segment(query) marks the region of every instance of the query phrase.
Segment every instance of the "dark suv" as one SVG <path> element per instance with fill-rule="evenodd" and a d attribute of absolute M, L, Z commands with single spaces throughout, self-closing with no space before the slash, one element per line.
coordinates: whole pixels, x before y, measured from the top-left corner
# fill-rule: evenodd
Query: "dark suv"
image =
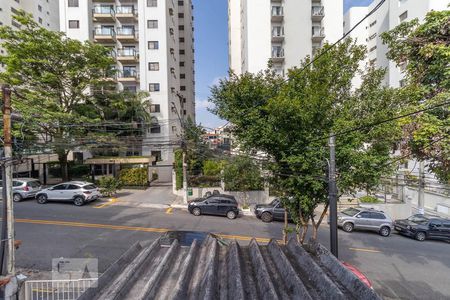
<path fill-rule="evenodd" d="M 426 239 L 435 239 L 450 240 L 450 220 L 436 217 L 427 216 L 419 214 L 417 214 L 409 217 L 409 218 L 401 220 L 395 220 L 394 225 L 395 230 L 402 234 L 412 237 L 419 241 L 423 241 Z"/>
<path fill-rule="evenodd" d="M 254 210 L 254 214 L 264 222 L 271 222 L 274 220 L 280 220 L 280 221 L 284 220 L 285 209 L 283 205 L 279 199 L 274 199 L 271 203 L 267 204 L 259 204 L 255 205 Z M 288 220 L 291 220 L 291 217 L 288 211 Z"/>
<path fill-rule="evenodd" d="M 226 216 L 230 219 L 235 219 L 239 213 L 238 204 L 236 200 L 233 196 L 220 194 L 215 194 L 208 197 L 195 199 L 189 203 L 188 208 L 190 213 L 196 216 L 203 214 Z"/>

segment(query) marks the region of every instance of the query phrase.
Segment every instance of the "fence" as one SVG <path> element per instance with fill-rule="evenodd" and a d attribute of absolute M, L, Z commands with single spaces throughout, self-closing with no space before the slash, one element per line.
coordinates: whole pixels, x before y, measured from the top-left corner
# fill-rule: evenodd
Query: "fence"
<path fill-rule="evenodd" d="M 75 300 L 79 298 L 88 288 L 97 284 L 98 279 L 94 279 L 89 279 L 65 280 L 29 280 L 25 282 L 25 300 L 58 300 L 62 299 L 67 300 Z"/>

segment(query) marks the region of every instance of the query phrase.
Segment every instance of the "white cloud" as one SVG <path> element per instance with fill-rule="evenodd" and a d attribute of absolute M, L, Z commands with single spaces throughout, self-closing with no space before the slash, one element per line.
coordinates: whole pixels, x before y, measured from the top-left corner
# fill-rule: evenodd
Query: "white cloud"
<path fill-rule="evenodd" d="M 212 108 L 213 106 L 213 104 L 207 101 L 209 100 L 206 99 L 197 99 L 196 102 L 196 108 L 201 109 L 205 109 Z"/>
<path fill-rule="evenodd" d="M 212 88 L 212 86 L 217 85 L 219 84 L 220 80 L 225 78 L 225 76 L 218 76 L 216 77 L 212 80 L 212 81 L 210 85 Z"/>

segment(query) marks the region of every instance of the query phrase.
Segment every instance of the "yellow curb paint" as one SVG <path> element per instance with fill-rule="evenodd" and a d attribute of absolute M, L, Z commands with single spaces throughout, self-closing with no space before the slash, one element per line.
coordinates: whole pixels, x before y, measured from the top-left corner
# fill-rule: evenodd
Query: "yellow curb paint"
<path fill-rule="evenodd" d="M 98 206 L 94 206 L 94 208 L 102 208 L 106 206 L 112 205 L 114 203 L 118 201 L 118 199 L 116 198 L 111 198 L 111 200 L 105 203 L 97 205 Z"/>
<path fill-rule="evenodd" d="M 350 250 L 359 251 L 365 252 L 376 253 L 381 253 L 382 251 L 372 249 L 360 248 L 349 248 Z"/>
<path fill-rule="evenodd" d="M 170 207 L 168 209 L 167 207 L 166 214 L 172 214 L 173 209 L 174 208 Z"/>

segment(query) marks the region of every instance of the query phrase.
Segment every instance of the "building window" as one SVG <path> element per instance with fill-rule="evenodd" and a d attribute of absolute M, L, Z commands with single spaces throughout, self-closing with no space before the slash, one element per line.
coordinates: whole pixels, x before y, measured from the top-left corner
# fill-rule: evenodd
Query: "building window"
<path fill-rule="evenodd" d="M 371 52 L 377 49 L 377 46 L 373 46 L 373 47 L 369 49 L 369 52 Z"/>
<path fill-rule="evenodd" d="M 403 79 L 399 81 L 399 85 L 400 87 L 404 87 L 406 85 L 406 81 L 407 80 Z"/>
<path fill-rule="evenodd" d="M 135 94 L 137 91 L 137 87 L 135 86 L 124 86 L 124 91 L 128 91 L 127 92 Z"/>
<path fill-rule="evenodd" d="M 187 111 L 185 110 L 183 110 L 183 115 L 187 115 Z"/>
<path fill-rule="evenodd" d="M 161 126 L 158 124 L 153 124 L 152 126 L 151 124 L 150 132 L 153 133 L 161 133 Z"/>
<path fill-rule="evenodd" d="M 178 13 L 178 17 L 180 18 L 184 18 L 184 13 Z"/>
<path fill-rule="evenodd" d="M 13 7 L 11 7 L 11 12 L 18 15 L 19 13 L 19 11 Z"/>
<path fill-rule="evenodd" d="M 68 7 L 79 7 L 79 0 L 68 0 Z"/>
<path fill-rule="evenodd" d="M 13 26 L 17 28 L 21 28 L 21 24 L 15 21 L 16 20 L 11 20 L 12 27 Z"/>
<path fill-rule="evenodd" d="M 402 22 L 406 19 L 407 19 L 408 15 L 408 11 L 406 11 L 402 13 L 399 17 L 399 21 Z"/>
<path fill-rule="evenodd" d="M 180 37 L 179 40 L 180 43 L 186 42 L 185 41 L 184 37 Z"/>
<path fill-rule="evenodd" d="M 180 78 L 183 79 L 185 79 L 186 75 L 185 77 L 185 74 L 180 74 Z"/>
<path fill-rule="evenodd" d="M 170 54 L 174 55 L 173 54 L 175 53 L 175 49 L 174 48 L 170 48 Z"/>
<path fill-rule="evenodd" d="M 161 151 L 151 151 L 151 156 L 155 157 L 155 160 L 158 161 L 162 161 L 162 158 Z"/>
<path fill-rule="evenodd" d="M 376 20 L 374 21 L 371 23 L 370 23 L 369 27 L 373 27 L 377 22 Z"/>
<path fill-rule="evenodd" d="M 174 29 L 172 28 L 169 29 L 170 35 L 174 35 Z"/>
<path fill-rule="evenodd" d="M 74 28 L 72 29 L 79 28 L 79 20 L 69 20 L 69 28 Z"/>
<path fill-rule="evenodd" d="M 186 86 L 180 86 L 180 90 L 183 91 L 187 90 L 186 89 Z"/>
<path fill-rule="evenodd" d="M 158 83 L 150 83 L 149 86 L 149 91 L 151 92 L 155 92 L 160 91 L 160 84 Z"/>
<path fill-rule="evenodd" d="M 369 35 L 368 41 L 373 40 L 375 37 L 376 39 L 377 33 L 372 34 L 370 37 Z"/>
<path fill-rule="evenodd" d="M 184 1 L 178 1 L 178 6 L 183 6 L 184 5 Z"/>
<path fill-rule="evenodd" d="M 42 12 L 42 6 L 40 5 L 38 5 L 38 11 L 41 12 Z"/>
<path fill-rule="evenodd" d="M 147 27 L 150 28 L 158 28 L 158 20 L 148 20 L 147 23 Z"/>
<path fill-rule="evenodd" d="M 157 41 L 149 41 L 148 44 L 148 49 L 152 50 L 157 49 L 159 49 L 159 42 Z"/>
<path fill-rule="evenodd" d="M 179 25 L 178 29 L 179 27 L 179 30 L 184 30 L 184 25 Z"/>
<path fill-rule="evenodd" d="M 185 54 L 185 50 L 184 49 L 180 49 L 179 52 L 179 54 L 184 55 Z"/>
<path fill-rule="evenodd" d="M 38 20 L 39 23 L 42 24 L 43 24 L 43 22 L 42 18 L 39 17 Z"/>
<path fill-rule="evenodd" d="M 158 104 L 153 104 L 152 106 L 151 104 L 150 111 L 152 113 L 159 113 L 160 111 L 160 105 Z"/>
<path fill-rule="evenodd" d="M 149 71 L 159 71 L 159 62 L 149 62 L 148 65 Z"/>
<path fill-rule="evenodd" d="M 175 11 L 171 8 L 169 8 L 169 15 L 172 16 L 173 16 L 174 12 Z"/>
<path fill-rule="evenodd" d="M 157 7 L 157 0 L 147 0 L 147 7 Z"/>
<path fill-rule="evenodd" d="M 181 67 L 184 67 L 185 66 L 185 62 L 183 61 L 179 63 L 180 68 Z"/>

